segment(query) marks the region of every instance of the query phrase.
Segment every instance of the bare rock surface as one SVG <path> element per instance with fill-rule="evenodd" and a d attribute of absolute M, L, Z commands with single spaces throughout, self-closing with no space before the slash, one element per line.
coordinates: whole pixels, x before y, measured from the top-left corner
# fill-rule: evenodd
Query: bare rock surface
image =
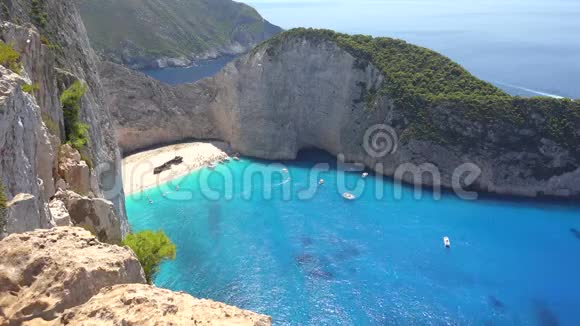
<path fill-rule="evenodd" d="M 185 293 L 179 293 L 144 284 L 145 279 L 141 266 L 132 251 L 126 248 L 99 242 L 90 232 L 78 227 L 59 227 L 51 229 L 10 235 L 0 242 L 0 325 L 254 325 L 259 326 L 272 324 L 270 317 L 205 299 L 197 299 Z"/>
<path fill-rule="evenodd" d="M 171 87 L 139 73 L 119 65 L 105 62 L 101 64 L 101 69 L 103 85 L 107 91 L 107 99 L 110 103 L 111 113 L 114 120 L 117 124 L 115 129 L 120 148 L 126 154 L 132 153 L 158 145 L 169 144 L 191 138 L 200 139 L 216 139 L 220 138 L 218 131 L 207 112 L 207 103 L 211 95 L 201 88 L 185 86 Z"/>
<path fill-rule="evenodd" d="M 22 91 L 22 85 L 28 82 L 24 77 L 18 75 L 0 65 L 0 181 L 4 185 L 8 200 L 21 193 L 33 196 L 34 200 L 28 200 L 26 204 L 22 203 L 9 211 L 9 216 L 6 227 L 7 233 L 20 232 L 51 226 L 51 218 L 45 206 L 45 198 L 51 193 L 45 193 L 44 183 L 49 187 L 52 180 L 51 172 L 47 175 L 45 170 L 41 165 L 45 163 L 44 156 L 50 154 L 51 149 L 43 146 L 47 144 L 46 131 L 42 123 L 40 109 L 31 96 Z"/>
<path fill-rule="evenodd" d="M 57 199 L 53 199 L 49 204 L 49 209 L 52 215 L 55 222 L 56 226 L 72 226 L 70 215 L 63 201 Z"/>
<path fill-rule="evenodd" d="M 46 204 L 42 204 L 42 210 L 45 215 L 39 215 L 39 202 L 43 202 L 32 194 L 24 193 L 18 193 L 8 204 L 6 219 L 7 225 L 6 230 L 6 234 L 0 234 L 0 239 L 6 235 L 15 232 L 23 232 L 30 229 L 55 227 L 55 223 L 52 217 L 50 210 Z"/>
<path fill-rule="evenodd" d="M 59 156 L 59 163 L 58 167 L 60 176 L 68 183 L 71 189 L 80 194 L 87 194 L 90 190 L 90 170 L 86 162 L 82 160 L 79 152 L 68 144 L 65 144 L 60 147 Z"/>
<path fill-rule="evenodd" d="M 48 321 L 56 319 L 66 309 L 85 303 L 103 288 L 111 285 L 130 283 L 145 283 L 145 278 L 142 269 L 135 255 L 129 249 L 101 243 L 89 232 L 81 228 L 69 227 L 46 229 L 19 234 L 13 234 L 0 241 L 0 324 L 18 324 L 36 319 Z"/>
<path fill-rule="evenodd" d="M 62 201 L 73 225 L 80 226 L 89 230 L 96 234 L 99 240 L 110 243 L 120 243 L 122 239 L 121 224 L 121 220 L 116 214 L 113 203 L 101 198 L 92 198 L 80 195 L 72 191 L 59 191 L 55 196 L 56 199 Z"/>
<path fill-rule="evenodd" d="M 127 284 L 104 288 L 101 292 L 86 303 L 78 307 L 65 311 L 56 324 L 69 325 L 169 325 L 246 325 L 265 326 L 271 324 L 271 317 L 244 310 L 211 300 L 197 299 L 185 293 L 178 293 L 148 285 L 140 284 Z"/>

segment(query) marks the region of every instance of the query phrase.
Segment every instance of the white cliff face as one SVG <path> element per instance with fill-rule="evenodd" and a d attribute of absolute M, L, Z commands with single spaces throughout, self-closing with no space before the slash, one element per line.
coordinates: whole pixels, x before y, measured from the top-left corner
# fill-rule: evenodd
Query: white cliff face
<path fill-rule="evenodd" d="M 440 106 L 433 109 L 431 123 L 435 129 L 455 134 L 454 142 L 444 143 L 413 136 L 409 127 L 409 113 L 403 108 L 396 107 L 388 96 L 376 96 L 369 102 L 367 95 L 380 88 L 385 76 L 368 62 L 354 57 L 331 41 L 294 37 L 272 45 L 262 46 L 230 64 L 214 77 L 178 87 L 164 85 L 140 74 L 110 64 L 101 70 L 114 115 L 121 147 L 133 150 L 166 142 L 190 139 L 220 139 L 230 143 L 234 151 L 265 159 L 293 159 L 301 149 L 316 148 L 344 156 L 346 161 L 363 163 L 377 172 L 410 183 L 431 185 L 433 181 L 431 177 L 417 178 L 426 164 L 436 167 L 443 187 L 453 188 L 454 174 L 467 164 L 480 170 L 480 175 L 471 185 L 473 189 L 500 194 L 534 197 L 544 195 L 560 197 L 580 197 L 580 158 L 578 152 L 546 138 L 538 137 L 534 130 L 540 130 L 549 118 L 539 111 L 529 113 L 525 127 L 512 126 L 507 120 L 484 124 L 469 118 L 469 108 Z M 378 124 L 390 126 L 399 137 L 395 150 L 387 155 L 371 156 L 364 148 L 367 130 Z M 151 89 L 162 89 L 172 100 L 166 101 L 164 96 L 147 99 Z M 138 88 L 146 83 L 145 90 Z"/>
<path fill-rule="evenodd" d="M 222 138 L 230 142 L 233 149 L 252 156 L 276 159 L 293 159 L 302 148 L 320 148 L 334 154 L 341 153 L 355 134 L 352 133 L 358 114 L 365 111 L 364 95 L 371 89 L 377 89 L 381 85 L 383 77 L 379 71 L 370 64 L 359 70 L 355 58 L 331 42 L 322 42 L 315 44 L 303 39 L 295 39 L 279 47 L 274 56 L 268 55 L 265 50 L 258 51 L 229 65 L 212 80 L 207 83 L 217 90 L 215 98 L 209 103 L 209 114 L 213 118 Z"/>
<path fill-rule="evenodd" d="M 28 193 L 36 198 L 41 222 L 31 221 L 37 219 L 34 215 L 24 216 L 20 226 L 15 225 L 17 217 L 13 214 L 8 233 L 25 231 L 41 227 L 50 227 L 50 212 L 44 207 L 54 194 L 58 185 L 62 188 L 71 188 L 83 194 L 105 198 L 113 203 L 121 224 L 121 234 L 126 234 L 129 229 L 125 214 L 121 172 L 120 155 L 97 69 L 98 60 L 89 43 L 84 27 L 73 0 L 48 0 L 43 2 L 42 9 L 49 18 L 42 32 L 44 36 L 49 36 L 51 44 L 44 44 L 37 29 L 28 23 L 33 21 L 28 7 L 22 2 L 11 2 L 7 14 L 11 22 L 2 22 L 0 29 L 0 38 L 12 46 L 21 56 L 23 82 L 37 87 L 32 94 L 25 94 L 11 82 L 5 73 L 0 76 L 1 82 L 11 86 L 6 88 L 7 99 L 2 104 L 6 109 L 0 121 L 0 132 L 3 136 L 3 153 L 1 159 L 0 178 L 4 181 L 9 199 L 19 193 Z M 61 143 L 65 142 L 63 112 L 59 98 L 61 93 L 77 79 L 87 84 L 87 91 L 81 101 L 81 121 L 89 125 L 89 144 L 83 152 L 84 156 L 89 158 L 92 164 L 78 160 L 71 169 L 61 170 L 68 180 L 60 180 L 58 154 Z"/>
<path fill-rule="evenodd" d="M 115 130 L 120 148 L 126 154 L 153 146 L 171 143 L 189 138 L 206 139 L 217 139 L 219 135 L 217 130 L 207 113 L 207 104 L 212 94 L 196 87 L 187 86 L 173 87 L 161 83 L 142 74 L 112 63 L 102 63 L 100 72 L 110 106 L 112 117 L 117 124 Z"/>
<path fill-rule="evenodd" d="M 31 96 L 23 92 L 21 86 L 26 80 L 0 65 L 0 178 L 7 190 L 8 200 L 12 199 L 18 193 L 30 194 L 26 201 L 17 201 L 9 208 L 6 229 L 7 233 L 19 232 L 52 226 L 52 219 L 45 199 L 53 195 L 54 191 L 50 158 L 53 152 L 44 126 L 41 119 L 40 109 Z M 47 159 L 50 163 L 46 167 Z"/>

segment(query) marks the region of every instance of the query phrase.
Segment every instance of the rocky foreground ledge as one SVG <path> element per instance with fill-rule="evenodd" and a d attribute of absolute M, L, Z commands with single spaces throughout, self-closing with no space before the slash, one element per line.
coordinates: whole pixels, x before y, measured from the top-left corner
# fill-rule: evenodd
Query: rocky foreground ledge
<path fill-rule="evenodd" d="M 0 242 L 0 325 L 190 325 L 271 325 L 270 317 L 208 300 L 200 300 L 184 293 L 178 293 L 145 284 L 143 271 L 135 255 L 129 249 L 99 242 L 91 233 L 81 228 L 71 227 L 60 227 L 51 229 L 11 235 Z"/>

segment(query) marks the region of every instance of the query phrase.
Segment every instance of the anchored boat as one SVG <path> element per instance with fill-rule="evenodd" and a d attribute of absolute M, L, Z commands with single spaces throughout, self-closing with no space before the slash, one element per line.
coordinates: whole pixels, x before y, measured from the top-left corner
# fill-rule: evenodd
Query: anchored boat
<path fill-rule="evenodd" d="M 348 200 L 353 200 L 357 198 L 352 194 L 347 192 L 346 192 L 343 194 L 343 198 L 347 199 Z"/>
<path fill-rule="evenodd" d="M 449 237 L 445 236 L 443 239 L 444 245 L 446 248 L 450 248 L 450 246 L 451 246 Z"/>

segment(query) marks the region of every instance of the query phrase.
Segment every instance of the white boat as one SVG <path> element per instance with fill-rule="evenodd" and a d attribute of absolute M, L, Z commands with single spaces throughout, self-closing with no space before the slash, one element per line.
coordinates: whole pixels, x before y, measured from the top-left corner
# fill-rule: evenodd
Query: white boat
<path fill-rule="evenodd" d="M 214 164 L 210 164 L 209 166 L 208 164 L 208 169 L 213 170 L 215 170 L 216 166 Z"/>
<path fill-rule="evenodd" d="M 369 173 L 365 172 L 362 174 L 363 179 L 364 178 L 365 178 L 369 176 Z"/>
<path fill-rule="evenodd" d="M 319 181 L 319 185 L 323 185 L 325 182 L 325 180 L 324 179 L 320 179 Z"/>
<path fill-rule="evenodd" d="M 443 239 L 444 245 L 446 248 L 450 248 L 450 246 L 451 246 L 449 237 L 445 236 Z"/>
<path fill-rule="evenodd" d="M 233 160 L 238 161 L 240 161 L 240 158 L 236 156 L 235 157 L 234 155 Z"/>
<path fill-rule="evenodd" d="M 225 157 L 227 158 L 224 158 L 224 162 L 230 162 L 230 158 L 229 157 Z"/>
<path fill-rule="evenodd" d="M 344 198 L 348 200 L 353 200 L 357 198 L 352 194 L 347 192 L 345 192 L 344 194 L 343 192 L 343 196 L 342 194 L 343 198 Z"/>

